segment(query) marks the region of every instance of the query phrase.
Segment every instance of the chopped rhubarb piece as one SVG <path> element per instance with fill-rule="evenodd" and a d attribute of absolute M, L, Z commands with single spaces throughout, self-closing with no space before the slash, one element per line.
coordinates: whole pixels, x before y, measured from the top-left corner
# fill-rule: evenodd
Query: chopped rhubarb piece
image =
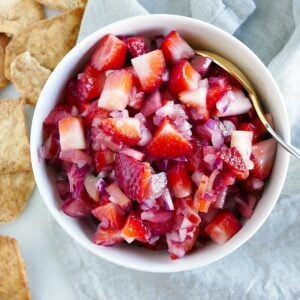
<path fill-rule="evenodd" d="M 237 149 L 233 147 L 234 148 L 222 149 L 220 153 L 220 157 L 229 168 L 234 174 L 237 178 L 242 179 L 246 179 L 249 175 L 249 171 L 240 153 Z"/>
<path fill-rule="evenodd" d="M 191 195 L 192 193 L 192 182 L 184 164 L 176 164 L 173 168 L 169 169 L 167 173 L 169 186 L 175 197 L 179 198 L 183 198 Z"/>
<path fill-rule="evenodd" d="M 157 129 L 148 147 L 148 153 L 154 157 L 159 159 L 170 158 L 174 158 L 190 154 L 192 150 L 192 145 L 178 132 L 167 118 L 166 118 Z"/>
<path fill-rule="evenodd" d="M 84 71 L 85 72 L 78 75 L 78 79 L 77 92 L 81 100 L 91 100 L 97 98 L 100 94 L 103 88 L 105 80 L 105 75 L 93 67 L 92 64 L 88 64 L 85 69 Z"/>
<path fill-rule="evenodd" d="M 102 93 L 98 101 L 98 107 L 106 109 L 110 111 L 117 110 L 124 110 L 128 104 L 131 93 L 133 86 L 133 80 L 131 75 L 129 71 L 123 69 L 114 71 L 107 76 Z"/>
<path fill-rule="evenodd" d="M 271 173 L 271 172 L 276 151 L 276 141 L 272 138 L 270 138 L 270 139 L 262 141 L 254 145 L 253 144 L 252 151 L 254 166 L 254 168 L 251 172 L 252 175 L 257 178 L 263 180 L 267 178 Z"/>
<path fill-rule="evenodd" d="M 193 90 L 197 88 L 198 86 L 199 81 L 200 77 L 199 73 L 190 65 L 188 61 L 184 60 L 180 61 L 174 65 L 170 71 L 170 77 L 168 86 L 171 92 L 176 96 L 180 93 L 184 91 Z"/>
<path fill-rule="evenodd" d="M 86 148 L 86 144 L 84 134 L 84 130 L 82 122 L 79 118 L 75 117 L 68 117 L 59 121 L 58 127 L 59 129 L 59 133 L 60 145 L 62 150 L 79 149 L 84 149 Z"/>
<path fill-rule="evenodd" d="M 151 92 L 158 88 L 162 82 L 162 77 L 165 70 L 165 60 L 163 54 L 161 50 L 155 50 L 145 54 L 132 59 L 131 61 L 134 68 L 134 70 L 138 77 L 143 91 L 147 92 Z"/>
<path fill-rule="evenodd" d="M 100 226 L 98 226 L 97 230 L 94 235 L 93 238 L 94 243 L 98 245 L 107 246 L 111 246 L 121 242 L 124 240 L 121 236 L 121 231 L 110 228 L 103 228 Z"/>
<path fill-rule="evenodd" d="M 141 201 L 145 198 L 147 191 L 150 178 L 151 174 L 151 168 L 149 163 L 144 162 L 140 162 L 129 156 L 122 154 L 116 154 L 115 167 L 115 171 L 119 186 L 130 199 L 134 200 Z"/>
<path fill-rule="evenodd" d="M 149 228 L 148 229 L 140 218 L 133 214 L 130 214 L 127 219 L 126 223 L 122 230 L 121 235 L 128 243 L 130 243 L 135 240 L 142 241 L 140 242 L 145 242 L 149 240 L 151 236 Z"/>
<path fill-rule="evenodd" d="M 123 227 L 125 220 L 124 212 L 115 204 L 113 203 L 106 203 L 106 204 L 99 206 L 96 208 L 92 210 L 92 214 L 101 222 L 101 227 L 103 228 L 107 228 L 120 229 Z"/>
<path fill-rule="evenodd" d="M 101 39 L 98 43 L 97 47 L 92 57 L 91 62 L 94 68 L 101 72 L 112 69 L 121 69 L 125 61 L 127 51 L 127 47 L 125 43 L 116 37 L 110 34 L 108 34 Z"/>
<path fill-rule="evenodd" d="M 191 58 L 195 54 L 193 49 L 190 46 L 180 35 L 177 31 L 171 31 L 164 39 L 162 42 L 161 47 L 160 47 L 168 63 L 175 63 L 182 59 L 187 59 Z"/>
<path fill-rule="evenodd" d="M 223 244 L 227 241 L 240 230 L 241 226 L 241 225 L 235 216 L 230 212 L 226 211 L 221 211 L 205 228 L 206 233 L 210 236 L 210 238 L 213 240 L 217 243 L 222 245 Z"/>
<path fill-rule="evenodd" d="M 126 43 L 129 51 L 132 57 L 136 57 L 144 54 L 148 52 L 149 52 L 150 48 L 149 41 L 146 40 L 146 38 L 139 36 L 134 36 L 126 39 Z"/>
<path fill-rule="evenodd" d="M 140 141 L 141 137 L 141 133 L 140 122 L 135 118 L 128 118 L 120 119 L 113 118 L 109 118 L 102 120 L 101 126 L 104 132 L 105 133 L 113 137 L 123 143 L 129 145 L 135 145 Z"/>

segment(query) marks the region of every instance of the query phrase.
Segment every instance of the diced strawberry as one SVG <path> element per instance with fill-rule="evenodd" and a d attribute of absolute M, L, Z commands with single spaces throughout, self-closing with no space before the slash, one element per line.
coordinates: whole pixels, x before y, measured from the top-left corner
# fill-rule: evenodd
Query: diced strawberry
<path fill-rule="evenodd" d="M 150 49 L 149 44 L 145 38 L 140 36 L 134 36 L 126 39 L 127 46 L 130 53 L 132 57 L 136 57 L 144 54 L 148 52 L 149 52 Z"/>
<path fill-rule="evenodd" d="M 66 85 L 66 87 L 64 93 L 65 98 L 68 104 L 76 104 L 80 102 L 80 96 L 78 92 L 78 79 L 76 78 L 71 78 Z"/>
<path fill-rule="evenodd" d="M 58 128 L 59 126 L 59 133 L 60 145 L 62 150 L 79 149 L 84 149 L 86 148 L 86 144 L 84 134 L 84 129 L 82 123 L 82 122 L 79 118 L 75 117 L 68 117 L 59 121 Z"/>
<path fill-rule="evenodd" d="M 113 151 L 109 150 L 101 151 L 101 150 L 99 151 L 95 151 L 94 155 L 96 171 L 99 173 L 100 172 L 106 167 L 114 162 L 114 159 L 115 155 Z"/>
<path fill-rule="evenodd" d="M 85 101 L 87 100 L 91 100 L 97 98 L 100 94 L 103 88 L 105 81 L 106 78 L 104 74 L 100 72 L 91 65 L 93 64 L 88 64 L 85 68 L 84 73 L 82 73 L 78 75 L 78 82 L 77 89 L 80 99 Z"/>
<path fill-rule="evenodd" d="M 75 218 L 83 218 L 90 215 L 92 210 L 96 207 L 96 202 L 95 202 L 87 197 L 79 196 L 81 197 L 75 198 L 71 198 L 67 200 L 62 203 L 61 208 L 65 214 Z"/>
<path fill-rule="evenodd" d="M 122 68 L 123 64 L 124 64 L 127 52 L 127 47 L 125 43 L 116 37 L 110 34 L 103 37 L 98 43 L 97 47 L 92 57 L 91 62 L 94 68 L 101 72 L 112 69 L 118 69 Z"/>
<path fill-rule="evenodd" d="M 247 167 L 240 153 L 237 149 L 233 147 L 234 148 L 222 149 L 220 153 L 220 157 L 229 168 L 234 174 L 237 178 L 241 179 L 245 179 L 249 176 L 249 172 Z"/>
<path fill-rule="evenodd" d="M 91 103 L 86 104 L 88 105 L 86 109 L 82 114 L 82 116 L 86 125 L 88 126 L 92 126 L 94 118 L 96 118 L 96 117 L 100 120 L 109 116 L 109 112 L 107 110 L 98 107 L 98 101 L 94 101 Z"/>
<path fill-rule="evenodd" d="M 151 115 L 156 112 L 156 111 L 162 107 L 161 95 L 159 91 L 157 90 L 154 91 L 154 92 L 149 95 L 146 99 L 142 108 L 141 111 L 145 117 L 147 117 Z"/>
<path fill-rule="evenodd" d="M 143 91 L 147 92 L 151 92 L 159 87 L 162 82 L 162 77 L 165 70 L 165 60 L 163 54 L 161 50 L 155 50 L 150 52 L 132 59 L 131 61 L 135 72 L 139 79 Z"/>
<path fill-rule="evenodd" d="M 223 244 L 227 241 L 240 230 L 241 226 L 240 222 L 237 219 L 231 212 L 227 211 L 221 211 L 205 228 L 206 233 L 210 236 L 210 238 L 219 244 Z"/>
<path fill-rule="evenodd" d="M 184 164 L 176 164 L 175 166 L 168 170 L 167 174 L 169 186 L 175 197 L 179 198 L 183 198 L 191 195 L 192 193 L 192 182 Z"/>
<path fill-rule="evenodd" d="M 59 104 L 51 110 L 51 111 L 44 121 L 44 123 L 43 124 L 48 126 L 51 125 L 57 125 L 58 122 L 63 119 L 72 116 L 72 112 L 75 106 L 68 104 Z"/>
<path fill-rule="evenodd" d="M 228 85 L 226 86 L 219 86 L 211 87 L 208 89 L 207 96 L 207 106 L 209 110 L 210 111 L 211 111 L 213 115 L 216 108 L 216 104 L 231 88 L 232 87 Z"/>
<path fill-rule="evenodd" d="M 126 223 L 122 230 L 121 235 L 128 243 L 130 243 L 134 240 L 139 240 L 137 241 L 145 242 L 149 241 L 150 237 L 150 232 L 149 228 L 147 228 L 141 219 L 137 216 L 133 214 L 130 214 L 127 219 Z"/>
<path fill-rule="evenodd" d="M 177 31 L 171 31 L 164 39 L 160 47 L 168 63 L 175 63 L 182 59 L 188 59 L 194 55 L 194 51 L 190 46 L 180 35 Z"/>
<path fill-rule="evenodd" d="M 144 162 L 140 162 L 129 156 L 122 154 L 117 153 L 115 163 L 115 173 L 120 187 L 129 198 L 133 200 L 141 201 L 144 199 L 147 192 L 149 182 L 151 175 L 151 168 L 149 163 Z"/>
<path fill-rule="evenodd" d="M 92 210 L 92 214 L 101 222 L 101 227 L 103 228 L 107 228 L 120 229 L 123 227 L 125 220 L 124 212 L 115 204 L 113 203 L 109 203 L 102 205 Z"/>
<path fill-rule="evenodd" d="M 190 63 L 193 68 L 200 74 L 202 78 L 206 76 L 207 73 L 212 62 L 212 59 L 198 55 L 196 55 L 191 59 Z"/>
<path fill-rule="evenodd" d="M 189 62 L 185 60 L 180 61 L 174 65 L 170 71 L 170 75 L 169 84 L 168 86 L 171 92 L 176 96 L 180 93 L 184 91 L 192 90 L 197 88 L 200 77 L 199 73 L 191 66 Z"/>
<path fill-rule="evenodd" d="M 127 210 L 131 205 L 131 201 L 122 191 L 116 183 L 111 183 L 106 189 L 107 192 L 110 196 L 109 200 L 114 203 L 118 205 L 123 209 Z"/>
<path fill-rule="evenodd" d="M 265 140 L 253 145 L 252 149 L 252 153 L 254 165 L 254 169 L 251 172 L 252 175 L 257 178 L 263 180 L 267 178 L 271 173 L 276 151 L 276 141 L 272 138 Z"/>
<path fill-rule="evenodd" d="M 117 110 L 124 110 L 126 107 L 128 105 L 133 86 L 133 80 L 131 75 L 128 70 L 123 69 L 114 71 L 107 76 L 102 93 L 98 101 L 98 107 L 106 109 L 110 111 Z"/>
<path fill-rule="evenodd" d="M 167 118 L 165 118 L 156 131 L 148 147 L 148 153 L 152 156 L 156 158 L 162 159 L 167 158 L 174 158 L 190 154 L 192 150 L 192 146 L 175 128 Z"/>
<path fill-rule="evenodd" d="M 94 235 L 93 238 L 93 242 L 98 245 L 107 246 L 111 246 L 121 242 L 125 240 L 121 237 L 121 231 L 110 228 L 103 228 L 100 226 L 98 226 L 97 230 Z"/>
<path fill-rule="evenodd" d="M 207 88 L 203 87 L 199 87 L 198 89 L 181 92 L 179 95 L 179 100 L 189 108 L 191 108 L 196 109 L 198 114 L 202 114 L 203 116 L 202 120 L 203 119 L 208 119 L 209 115 L 207 108 L 206 102 Z"/>
<path fill-rule="evenodd" d="M 249 131 L 253 132 L 253 143 L 256 143 L 259 137 L 259 135 L 258 128 L 251 122 L 243 122 L 245 123 L 240 123 L 238 126 L 238 130 L 245 131 Z"/>
<path fill-rule="evenodd" d="M 111 136 L 125 144 L 130 145 L 136 145 L 139 141 L 141 138 L 141 134 L 140 123 L 137 119 L 133 118 L 115 119 L 117 118 L 108 118 L 103 120 L 101 125 L 104 132 L 105 133 Z"/>

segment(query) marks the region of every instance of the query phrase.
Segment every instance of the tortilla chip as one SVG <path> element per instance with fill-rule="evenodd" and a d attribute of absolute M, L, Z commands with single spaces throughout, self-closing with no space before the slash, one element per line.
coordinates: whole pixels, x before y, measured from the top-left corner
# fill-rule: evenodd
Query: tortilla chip
<path fill-rule="evenodd" d="M 0 32 L 8 33 L 12 34 L 16 34 L 21 31 L 27 26 L 36 22 L 44 18 L 44 11 L 42 5 L 33 0 L 0 0 Z"/>
<path fill-rule="evenodd" d="M 30 158 L 29 149 L 29 145 L 26 128 L 23 104 L 22 100 L 16 99 L 18 100 L 0 100 L 0 173 L 7 173 L 23 171 L 27 171 L 31 170 Z"/>
<path fill-rule="evenodd" d="M 24 262 L 21 256 L 18 245 L 17 241 L 15 239 L 5 236 L 0 236 L 0 300 L 30 300 L 31 298 L 30 291 L 29 291 L 26 273 Z"/>
<path fill-rule="evenodd" d="M 0 174 L 0 223 L 5 223 L 10 221 L 16 218 L 23 210 L 31 194 L 34 187 L 35 183 L 32 171 L 27 172 L 21 172 L 5 174 Z"/>
<path fill-rule="evenodd" d="M 4 73 L 4 65 L 5 53 L 5 49 L 7 45 L 9 42 L 9 38 L 4 34 L 0 34 L 0 89 L 5 87 L 8 84 L 8 80 L 5 78 Z"/>
<path fill-rule="evenodd" d="M 15 58 L 20 54 L 29 51 L 32 56 L 43 66 L 51 70 L 53 70 L 58 63 L 75 44 L 79 29 L 81 19 L 83 12 L 83 8 L 78 8 L 76 9 L 46 20 L 40 21 L 27 28 L 22 32 L 14 37 L 6 48 L 5 65 L 5 76 L 9 79 L 11 78 L 10 73 L 10 65 Z"/>
<path fill-rule="evenodd" d="M 35 105 L 37 101 L 41 91 L 43 87 L 51 73 L 51 71 L 41 66 L 37 60 L 32 57 L 28 51 L 20 55 L 15 58 L 11 65 L 11 79 L 16 89 L 20 92 L 22 97 L 26 100 L 26 102 L 32 105 Z"/>
<path fill-rule="evenodd" d="M 84 8 L 87 2 L 87 0 L 36 0 L 36 1 L 49 7 L 55 9 L 63 10 L 67 10 L 76 8 L 80 7 Z"/>

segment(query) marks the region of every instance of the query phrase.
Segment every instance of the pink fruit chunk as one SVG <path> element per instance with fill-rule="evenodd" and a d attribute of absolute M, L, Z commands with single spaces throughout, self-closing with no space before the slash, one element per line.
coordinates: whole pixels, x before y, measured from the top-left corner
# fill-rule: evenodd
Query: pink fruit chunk
<path fill-rule="evenodd" d="M 106 204 L 99 206 L 96 208 L 92 210 L 92 214 L 101 222 L 101 227 L 103 228 L 107 228 L 120 229 L 123 227 L 125 219 L 124 213 L 118 206 L 113 203 L 106 203 Z"/>
<path fill-rule="evenodd" d="M 94 235 L 93 238 L 94 243 L 98 245 L 107 246 L 112 246 L 121 242 L 124 240 L 121 236 L 121 232 L 122 231 L 111 228 L 103 228 L 100 226 L 98 226 L 97 230 Z"/>
<path fill-rule="evenodd" d="M 131 61 L 135 72 L 140 82 L 143 91 L 147 92 L 151 92 L 158 88 L 162 82 L 162 77 L 165 70 L 165 60 L 163 54 L 161 50 L 155 50 L 150 52 L 132 59 Z"/>
<path fill-rule="evenodd" d="M 62 150 L 59 154 L 59 158 L 64 161 L 70 162 L 76 164 L 77 164 L 78 167 L 81 168 L 86 165 L 91 165 L 91 157 L 86 153 L 80 150 L 76 149 L 72 149 L 68 150 Z"/>
<path fill-rule="evenodd" d="M 200 76 L 198 72 L 191 66 L 189 62 L 185 60 L 181 60 L 172 67 L 170 71 L 170 77 L 168 85 L 169 90 L 171 91 L 173 95 L 177 96 L 180 93 L 185 91 L 197 89 L 200 78 Z"/>
<path fill-rule="evenodd" d="M 237 219 L 231 212 L 227 211 L 221 211 L 205 228 L 206 233 L 210 236 L 210 238 L 216 242 L 217 243 L 222 245 L 223 244 L 227 241 L 240 230 L 241 226 L 241 225 Z"/>
<path fill-rule="evenodd" d="M 195 54 L 193 49 L 190 46 L 180 35 L 177 31 L 171 31 L 164 39 L 162 42 L 161 47 L 160 47 L 168 63 L 175 63 L 182 59 L 187 59 L 191 58 Z"/>
<path fill-rule="evenodd" d="M 262 180 L 266 179 L 271 173 L 276 151 L 276 142 L 272 137 L 271 139 L 265 140 L 253 145 L 252 150 L 253 159 L 254 163 L 254 168 L 251 172 L 253 175 L 255 177 Z"/>
<path fill-rule="evenodd" d="M 73 111 L 75 109 L 77 111 L 76 107 L 72 105 L 68 104 L 58 104 L 49 114 L 45 120 L 44 119 L 44 124 L 47 125 L 57 125 L 59 121 L 65 118 L 74 116 Z"/>
<path fill-rule="evenodd" d="M 97 202 L 100 200 L 100 194 L 97 187 L 99 179 L 91 174 L 87 174 L 84 180 L 84 186 L 87 192 L 91 198 Z"/>
<path fill-rule="evenodd" d="M 82 122 L 79 118 L 75 117 L 68 117 L 59 121 L 58 127 L 59 129 L 59 135 L 60 145 L 62 150 L 80 149 L 84 149 L 86 148 L 86 144 L 84 134 L 84 130 Z"/>
<path fill-rule="evenodd" d="M 81 198 L 71 198 L 65 201 L 64 201 L 61 207 L 64 213 L 72 217 L 77 218 L 83 218 L 91 214 L 92 209 L 96 208 L 95 207 L 95 202 L 90 200 L 88 200 Z"/>
<path fill-rule="evenodd" d="M 97 47 L 92 57 L 91 61 L 94 68 L 101 72 L 108 70 L 115 69 L 121 69 L 125 61 L 127 51 L 127 47 L 125 43 L 116 37 L 110 34 L 108 34 L 101 39 L 98 43 Z"/>
<path fill-rule="evenodd" d="M 145 117 L 148 117 L 154 113 L 159 109 L 162 107 L 162 103 L 160 91 L 156 90 L 154 92 L 149 95 L 146 99 L 141 111 Z"/>
<path fill-rule="evenodd" d="M 144 54 L 148 52 L 149 52 L 150 48 L 149 41 L 147 41 L 144 37 L 138 36 L 134 36 L 126 39 L 126 43 L 129 51 L 132 57 L 136 57 Z"/>
<path fill-rule="evenodd" d="M 196 55 L 191 59 L 190 63 L 193 68 L 200 74 L 202 78 L 206 75 L 212 62 L 212 59 L 198 55 Z"/>
<path fill-rule="evenodd" d="M 147 191 L 151 173 L 150 163 L 142 162 L 138 161 L 133 158 L 123 154 L 116 154 L 115 167 L 115 173 L 120 187 L 124 192 L 131 200 L 141 201 L 145 198 Z"/>
<path fill-rule="evenodd" d="M 129 102 L 130 95 L 133 87 L 133 80 L 128 70 L 123 69 L 114 71 L 107 76 L 102 93 L 98 101 L 98 107 L 111 111 L 116 110 L 120 110 L 120 111 L 125 109 Z"/>
<path fill-rule="evenodd" d="M 178 132 L 167 118 L 165 118 L 161 125 L 157 129 L 148 147 L 148 153 L 152 156 L 159 159 L 170 158 L 174 158 L 190 154 L 192 150 L 191 144 Z"/>

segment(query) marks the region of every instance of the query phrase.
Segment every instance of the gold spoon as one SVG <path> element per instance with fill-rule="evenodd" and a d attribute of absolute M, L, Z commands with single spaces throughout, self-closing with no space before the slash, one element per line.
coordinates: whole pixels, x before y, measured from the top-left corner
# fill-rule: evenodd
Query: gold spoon
<path fill-rule="evenodd" d="M 238 80 L 248 93 L 258 117 L 269 133 L 276 139 L 279 144 L 291 154 L 300 159 L 300 153 L 298 149 L 291 145 L 286 143 L 272 128 L 264 116 L 262 107 L 259 100 L 258 96 L 255 91 L 251 83 L 241 70 L 236 66 L 232 63 L 223 57 L 211 52 L 202 50 L 195 50 L 196 54 L 212 59 L 214 63 L 221 67 Z"/>

